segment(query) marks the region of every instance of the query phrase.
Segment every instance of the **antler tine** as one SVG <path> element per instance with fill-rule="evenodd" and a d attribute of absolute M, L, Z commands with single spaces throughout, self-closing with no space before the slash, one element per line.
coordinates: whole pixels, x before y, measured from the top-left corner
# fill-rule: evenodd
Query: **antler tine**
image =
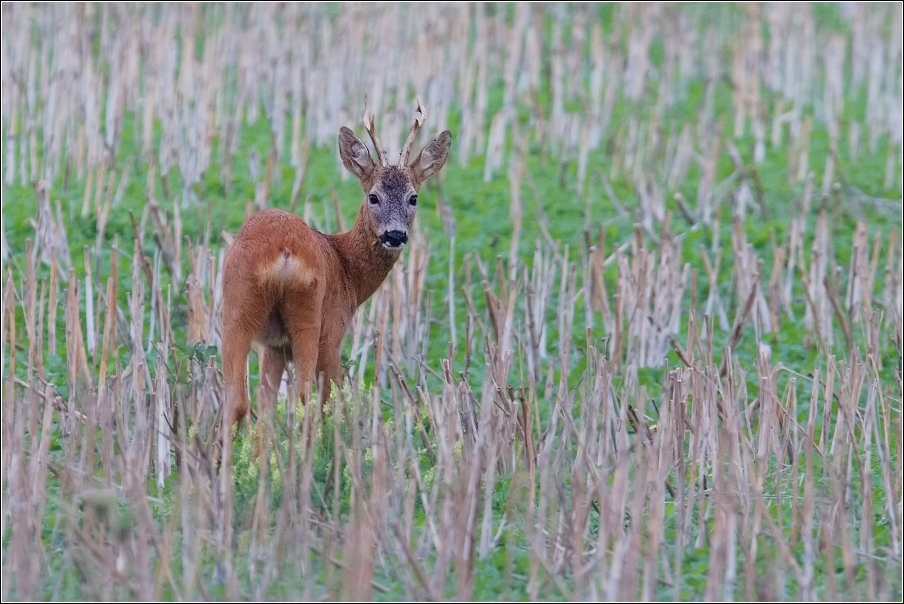
<path fill-rule="evenodd" d="M 407 166 L 408 162 L 408 158 L 417 133 L 418 131 L 425 121 L 426 114 L 421 102 L 419 95 L 417 98 L 417 113 L 420 114 L 416 118 L 402 150 L 400 154 L 399 166 Z"/>
<path fill-rule="evenodd" d="M 377 136 L 374 125 L 372 116 L 370 113 L 367 97 L 366 93 L 364 97 L 365 107 L 363 122 L 365 129 L 369 135 L 373 143 L 378 156 L 378 160 L 381 166 L 389 166 L 386 156 L 386 154 L 381 145 Z"/>

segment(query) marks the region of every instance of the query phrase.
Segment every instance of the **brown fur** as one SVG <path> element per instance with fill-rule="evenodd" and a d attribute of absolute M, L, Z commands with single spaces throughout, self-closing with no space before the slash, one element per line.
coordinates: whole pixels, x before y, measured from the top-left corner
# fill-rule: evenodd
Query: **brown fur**
<path fill-rule="evenodd" d="M 340 352 L 342 339 L 357 307 L 369 298 L 382 283 L 401 253 L 401 249 L 385 249 L 380 234 L 389 231 L 407 234 L 415 213 L 410 198 L 444 164 L 452 138 L 447 130 L 424 148 L 418 158 L 404 166 L 375 165 L 366 147 L 348 128 L 341 128 L 339 138 L 340 152 L 344 165 L 359 179 L 366 196 L 351 230 L 330 236 L 310 228 L 299 216 L 277 209 L 267 209 L 247 219 L 225 259 L 223 304 L 221 309 L 223 368 L 227 391 L 227 411 L 225 418 L 230 424 L 242 421 L 249 409 L 247 390 L 247 356 L 254 341 L 262 346 L 260 405 L 274 404 L 287 360 L 293 360 L 300 391 L 305 396 L 317 376 L 322 375 L 327 392 L 329 381 L 338 383 L 341 377 Z M 379 204 L 369 203 L 368 196 L 378 195 Z"/>

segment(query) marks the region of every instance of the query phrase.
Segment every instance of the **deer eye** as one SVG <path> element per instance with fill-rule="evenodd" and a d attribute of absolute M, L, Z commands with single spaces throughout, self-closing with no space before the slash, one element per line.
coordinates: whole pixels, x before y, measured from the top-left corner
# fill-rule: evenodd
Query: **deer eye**
<path fill-rule="evenodd" d="M 415 206 L 417 205 L 417 195 L 412 195 L 409 199 L 408 201 L 410 205 Z"/>
<path fill-rule="evenodd" d="M 375 204 L 373 205 L 379 204 L 379 200 L 377 196 L 374 194 L 370 194 L 368 198 L 370 204 Z"/>

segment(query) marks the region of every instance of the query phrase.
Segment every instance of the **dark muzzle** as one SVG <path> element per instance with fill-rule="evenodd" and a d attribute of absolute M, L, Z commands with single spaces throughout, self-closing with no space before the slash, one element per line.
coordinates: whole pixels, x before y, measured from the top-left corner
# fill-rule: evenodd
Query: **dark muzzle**
<path fill-rule="evenodd" d="M 399 249 L 407 243 L 408 237 L 406 232 L 395 230 L 385 232 L 380 236 L 380 240 L 384 248 L 391 249 Z"/>

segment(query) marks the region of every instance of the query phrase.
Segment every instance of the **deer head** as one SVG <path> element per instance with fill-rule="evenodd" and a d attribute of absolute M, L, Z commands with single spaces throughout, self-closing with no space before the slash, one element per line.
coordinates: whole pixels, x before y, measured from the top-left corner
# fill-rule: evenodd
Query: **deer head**
<path fill-rule="evenodd" d="M 365 97 L 364 125 L 372 141 L 380 163 L 375 162 L 366 146 L 348 127 L 341 127 L 339 135 L 339 150 L 344 166 L 359 179 L 366 198 L 360 214 L 371 228 L 376 239 L 386 250 L 399 252 L 407 242 L 409 230 L 413 222 L 416 211 L 418 191 L 424 182 L 441 169 L 446 160 L 451 142 L 451 135 L 448 130 L 443 132 L 423 149 L 414 160 L 409 162 L 409 155 L 417 133 L 425 119 L 425 112 L 418 97 L 417 116 L 401 152 L 398 165 L 390 165 L 377 136 Z"/>

